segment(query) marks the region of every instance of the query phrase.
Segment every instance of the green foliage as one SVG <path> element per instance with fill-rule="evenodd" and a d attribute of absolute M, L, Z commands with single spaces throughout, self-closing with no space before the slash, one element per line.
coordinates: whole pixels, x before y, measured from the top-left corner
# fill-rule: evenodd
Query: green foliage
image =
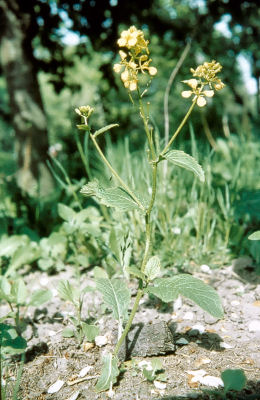
<path fill-rule="evenodd" d="M 101 374 L 95 387 L 96 391 L 99 392 L 104 391 L 110 389 L 114 383 L 116 383 L 119 372 L 118 366 L 118 361 L 117 357 L 115 357 L 114 357 L 111 353 L 107 354 L 103 357 L 103 365 Z"/>
<path fill-rule="evenodd" d="M 245 387 L 246 383 L 247 380 L 243 370 L 239 369 L 231 370 L 233 369 L 228 369 L 224 371 L 223 371 L 221 375 L 221 379 L 223 380 L 224 386 L 224 391 L 225 395 L 230 390 L 240 391 Z"/>
<path fill-rule="evenodd" d="M 224 314 L 221 303 L 221 301 L 216 291 L 211 287 L 207 285 L 200 280 L 187 274 L 180 274 L 172 278 L 162 278 L 154 280 L 154 286 L 148 286 L 147 291 L 155 295 L 165 302 L 174 301 L 180 295 L 184 296 L 190 299 L 210 314 L 217 318 L 223 318 Z"/>
<path fill-rule="evenodd" d="M 123 321 L 127 319 L 128 313 L 128 308 L 130 300 L 130 292 L 126 285 L 124 281 L 114 278 L 110 279 L 106 278 L 100 278 L 96 280 L 96 286 L 98 291 L 100 291 L 103 296 L 104 303 L 112 310 L 112 314 L 115 319 L 122 325 Z"/>
<path fill-rule="evenodd" d="M 92 342 L 99 333 L 99 329 L 96 325 L 89 324 L 82 320 L 82 312 L 83 300 L 86 293 L 92 291 L 92 287 L 86 287 L 83 289 L 73 286 L 69 281 L 65 280 L 60 280 L 58 287 L 58 291 L 60 298 L 73 304 L 75 311 L 75 316 L 70 316 L 69 319 L 73 326 L 73 328 L 69 327 L 64 328 L 62 333 L 64 337 L 71 337 L 75 336 L 78 341 L 81 344 L 85 337 L 87 341 Z"/>
<path fill-rule="evenodd" d="M 172 163 L 173 164 L 181 167 L 191 171 L 198 177 L 201 182 L 205 182 L 205 176 L 204 172 L 202 168 L 193 157 L 190 156 L 190 155 L 178 150 L 172 150 L 170 151 L 164 155 L 165 159 Z"/>

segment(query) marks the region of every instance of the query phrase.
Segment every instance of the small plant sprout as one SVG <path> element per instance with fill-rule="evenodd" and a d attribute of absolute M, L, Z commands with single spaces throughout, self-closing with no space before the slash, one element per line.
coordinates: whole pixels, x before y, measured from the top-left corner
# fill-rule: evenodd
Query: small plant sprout
<path fill-rule="evenodd" d="M 130 314 L 128 312 L 131 298 L 126 275 L 124 280 L 117 278 L 110 279 L 105 273 L 95 277 L 97 288 L 102 294 L 106 306 L 112 310 L 112 316 L 118 321 L 119 331 L 119 339 L 112 353 L 104 355 L 102 373 L 95 387 L 98 392 L 107 390 L 117 381 L 120 363 L 118 357 L 119 351 L 130 329 L 141 299 L 145 294 L 153 294 L 165 302 L 175 301 L 179 295 L 185 296 L 193 301 L 207 312 L 217 318 L 223 318 L 223 311 L 220 299 L 216 291 L 200 280 L 188 274 L 179 274 L 171 277 L 163 278 L 160 259 L 156 254 L 152 254 L 153 246 L 152 240 L 154 226 L 152 216 L 155 206 L 156 194 L 163 187 L 164 182 L 158 180 L 158 167 L 163 161 L 190 171 L 203 183 L 205 179 L 204 170 L 193 157 L 180 150 L 170 148 L 188 119 L 195 105 L 201 107 L 206 105 L 206 98 L 213 97 L 215 90 L 221 90 L 225 86 L 217 75 L 223 67 L 215 61 L 206 62 L 195 69 L 190 69 L 194 77 L 183 82 L 191 88 L 181 94 L 187 99 L 193 95 L 192 104 L 178 127 L 161 149 L 155 144 L 154 129 L 150 122 L 149 107 L 144 102 L 144 96 L 158 70 L 152 64 L 148 47 L 149 42 L 145 40 L 143 31 L 139 30 L 132 26 L 127 30 L 123 31 L 118 41 L 120 62 L 114 65 L 115 72 L 121 74 L 121 79 L 130 96 L 132 101 L 138 105 L 138 113 L 141 119 L 147 140 L 148 150 L 144 153 L 147 158 L 147 166 L 150 170 L 151 186 L 146 188 L 147 196 L 139 193 L 128 182 L 124 181 L 109 161 L 97 141 L 97 137 L 119 125 L 113 124 L 104 127 L 92 133 L 88 120 L 93 110 L 90 106 L 79 107 L 75 111 L 82 117 L 82 124 L 77 127 L 86 132 L 90 137 L 99 155 L 114 179 L 115 184 L 108 187 L 103 186 L 96 178 L 81 188 L 81 193 L 86 196 L 92 196 L 102 205 L 113 207 L 122 212 L 139 212 L 143 219 L 143 226 L 144 238 L 142 259 L 135 266 L 130 265 L 127 269 L 128 274 L 137 279 L 138 288 Z M 152 376 L 146 371 L 147 378 L 154 379 L 158 370 L 155 365 Z M 144 75 L 149 78 L 143 91 L 142 87 L 144 81 L 139 78 Z"/>

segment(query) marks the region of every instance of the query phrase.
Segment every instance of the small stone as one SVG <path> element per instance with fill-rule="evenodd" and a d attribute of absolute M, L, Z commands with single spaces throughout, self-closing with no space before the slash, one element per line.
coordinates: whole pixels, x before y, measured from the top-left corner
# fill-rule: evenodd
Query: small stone
<path fill-rule="evenodd" d="M 205 332 L 205 327 L 203 325 L 199 324 L 194 324 L 196 325 L 192 326 L 192 330 L 196 330 L 201 334 Z"/>
<path fill-rule="evenodd" d="M 90 342 L 87 342 L 83 343 L 83 351 L 86 352 L 93 348 L 94 347 L 94 343 Z"/>
<path fill-rule="evenodd" d="M 49 394 L 57 393 L 62 387 L 63 386 L 65 382 L 61 380 L 57 380 L 55 383 L 50 386 L 47 392 Z"/>
<path fill-rule="evenodd" d="M 258 320 L 252 320 L 249 324 L 248 326 L 249 332 L 260 332 L 260 321 Z"/>
<path fill-rule="evenodd" d="M 184 338 L 179 338 L 181 339 L 178 339 L 175 343 L 179 345 L 185 345 L 189 344 L 189 341 L 188 340 Z"/>
<path fill-rule="evenodd" d="M 202 378 L 198 381 L 202 384 L 206 386 L 215 387 L 224 386 L 222 379 L 220 378 L 208 375 L 202 377 L 200 377 Z"/>
<path fill-rule="evenodd" d="M 227 349 L 232 349 L 233 347 L 233 346 L 225 342 L 222 342 L 218 345 L 222 348 Z"/>
<path fill-rule="evenodd" d="M 74 393 L 66 400 L 76 400 L 78 397 L 80 393 L 80 391 L 78 391 Z"/>
<path fill-rule="evenodd" d="M 78 375 L 80 377 L 85 377 L 90 370 L 93 369 L 93 366 L 89 366 L 89 365 L 87 366 L 82 369 L 81 370 Z"/>
<path fill-rule="evenodd" d="M 232 302 L 230 303 L 232 306 L 236 306 L 240 305 L 240 302 L 236 300 L 232 300 L 234 301 L 230 301 Z"/>
<path fill-rule="evenodd" d="M 154 385 L 157 389 L 162 390 L 166 389 L 166 383 L 154 380 L 156 381 L 152 382 L 154 383 Z"/>
<path fill-rule="evenodd" d="M 95 340 L 95 344 L 99 347 L 105 346 L 108 342 L 108 340 L 106 336 L 96 336 Z"/>
<path fill-rule="evenodd" d="M 174 307 L 173 305 L 174 311 L 175 312 L 177 312 L 182 306 L 182 299 L 180 295 L 174 302 Z"/>
<path fill-rule="evenodd" d="M 203 266 L 202 264 L 200 268 L 201 272 L 202 272 L 210 274 L 212 273 L 212 271 L 208 265 L 203 264 Z"/>
<path fill-rule="evenodd" d="M 192 312 L 186 312 L 183 317 L 183 320 L 193 320 L 194 316 L 194 313 Z"/>

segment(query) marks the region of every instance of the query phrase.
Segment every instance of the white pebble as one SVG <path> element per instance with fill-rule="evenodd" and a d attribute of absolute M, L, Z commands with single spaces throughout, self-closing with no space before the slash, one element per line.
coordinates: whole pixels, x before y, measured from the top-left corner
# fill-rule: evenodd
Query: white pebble
<path fill-rule="evenodd" d="M 194 313 L 192 312 L 186 312 L 183 317 L 184 320 L 192 320 L 194 317 Z"/>
<path fill-rule="evenodd" d="M 179 297 L 174 301 L 174 312 L 177 312 L 182 306 L 182 300 L 181 296 L 177 296 Z"/>
<path fill-rule="evenodd" d="M 156 381 L 152 382 L 154 383 L 154 385 L 157 389 L 162 390 L 166 389 L 166 383 L 154 380 Z"/>
<path fill-rule="evenodd" d="M 55 383 L 50 386 L 47 392 L 47 393 L 52 394 L 58 392 L 64 384 L 65 382 L 61 380 L 57 380 Z"/>
<path fill-rule="evenodd" d="M 192 330 L 198 330 L 200 334 L 204 333 L 205 332 L 205 328 L 204 326 L 200 324 L 195 324 L 197 325 L 192 326 Z"/>
<path fill-rule="evenodd" d="M 89 366 L 89 365 L 85 367 L 79 372 L 78 376 L 81 377 L 85 377 L 85 376 L 93 367 L 94 366 Z"/>
<path fill-rule="evenodd" d="M 208 376 L 201 377 L 201 379 L 199 381 L 200 383 L 205 385 L 206 386 L 216 387 L 220 386 L 224 386 L 222 379 L 217 377 L 206 375 Z"/>
<path fill-rule="evenodd" d="M 200 266 L 200 270 L 205 273 L 211 274 L 212 272 L 209 266 L 204 264 Z"/>
<path fill-rule="evenodd" d="M 233 346 L 225 342 L 222 342 L 218 345 L 222 348 L 227 349 L 232 349 L 233 347 Z"/>
<path fill-rule="evenodd" d="M 151 363 L 151 362 L 143 360 L 142 362 L 141 360 L 138 364 L 138 366 L 140 369 L 144 369 L 144 368 L 149 371 L 153 369 Z"/>
<path fill-rule="evenodd" d="M 248 326 L 249 332 L 259 332 L 260 330 L 260 321 L 258 320 L 252 320 L 249 324 Z"/>
<path fill-rule="evenodd" d="M 231 301 L 231 305 L 233 306 L 237 306 L 240 305 L 240 302 L 236 300 L 232 300 L 234 301 Z"/>
<path fill-rule="evenodd" d="M 99 347 L 105 346 L 108 342 L 108 340 L 106 336 L 96 336 L 95 340 L 95 344 Z"/>

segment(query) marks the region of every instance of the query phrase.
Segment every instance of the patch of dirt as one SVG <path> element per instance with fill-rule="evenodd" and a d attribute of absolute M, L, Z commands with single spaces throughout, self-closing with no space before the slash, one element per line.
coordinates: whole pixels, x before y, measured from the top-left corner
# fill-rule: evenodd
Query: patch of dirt
<path fill-rule="evenodd" d="M 118 383 L 114 388 L 113 400 L 139 400 L 158 399 L 162 400 L 195 399 L 221 399 L 222 387 L 215 388 L 198 382 L 194 382 L 192 372 L 204 369 L 205 375 L 220 378 L 221 372 L 227 369 L 243 369 L 247 378 L 247 386 L 243 391 L 234 395 L 228 394 L 226 399 L 260 399 L 260 277 L 255 275 L 251 260 L 245 257 L 234 261 L 232 266 L 217 270 L 202 268 L 194 275 L 216 288 L 222 300 L 225 313 L 224 320 L 217 320 L 186 299 L 180 299 L 166 307 L 160 303 L 144 297 L 134 321 L 137 326 L 147 326 L 165 322 L 171 331 L 173 339 L 173 349 L 168 345 L 168 353 L 155 355 L 161 359 L 167 377 L 165 388 L 159 388 L 147 381 L 131 362 L 127 362 L 128 367 L 121 375 Z M 116 335 L 116 327 L 110 315 L 102 313 L 102 297 L 94 293 L 88 293 L 85 297 L 83 312 L 85 318 L 98 318 L 100 329 L 100 335 L 105 335 L 108 343 L 101 347 L 95 346 L 89 349 L 84 344 L 80 346 L 74 338 L 62 338 L 62 330 L 68 323 L 68 315 L 73 312 L 72 306 L 59 299 L 56 288 L 60 279 L 73 279 L 73 269 L 69 268 L 64 272 L 51 276 L 38 272 L 31 273 L 25 278 L 31 290 L 47 287 L 53 291 L 53 299 L 39 310 L 28 309 L 26 337 L 29 345 L 21 379 L 19 395 L 19 400 L 79 400 L 84 399 L 91 400 L 108 399 L 108 393 L 95 393 L 94 386 L 100 373 L 102 355 L 113 348 Z M 18 364 L 12 361 L 5 375 L 8 380 L 8 399 L 12 397 L 12 376 L 16 376 Z M 60 390 L 52 394 L 48 393 L 48 389 L 58 380 L 65 381 Z M 134 357 L 135 365 L 142 360 L 150 361 L 154 356 Z M 93 284 L 91 270 L 83 281 L 84 285 Z M 79 372 L 89 365 L 89 371 L 85 377 L 78 377 Z"/>

